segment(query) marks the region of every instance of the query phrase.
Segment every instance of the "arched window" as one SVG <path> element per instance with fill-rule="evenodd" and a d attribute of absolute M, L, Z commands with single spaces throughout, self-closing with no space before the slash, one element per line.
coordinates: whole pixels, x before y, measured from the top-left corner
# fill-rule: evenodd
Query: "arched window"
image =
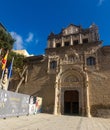
<path fill-rule="evenodd" d="M 96 63 L 96 59 L 94 57 L 91 57 L 87 58 L 87 65 L 90 66 L 97 64 Z"/>
<path fill-rule="evenodd" d="M 57 61 L 51 61 L 50 64 L 50 69 L 56 69 L 57 65 Z"/>

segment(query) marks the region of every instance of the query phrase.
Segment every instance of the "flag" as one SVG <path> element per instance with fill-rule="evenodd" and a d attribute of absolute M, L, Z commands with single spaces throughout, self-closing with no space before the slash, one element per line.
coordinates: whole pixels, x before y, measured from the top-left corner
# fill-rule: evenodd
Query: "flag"
<path fill-rule="evenodd" d="M 2 60 L 2 70 L 5 70 L 6 64 L 7 62 L 8 52 L 8 50 L 6 54 Z"/>
<path fill-rule="evenodd" d="M 12 75 L 12 70 L 14 58 L 13 56 L 12 61 L 8 69 L 8 79 L 9 77 L 9 80 Z"/>

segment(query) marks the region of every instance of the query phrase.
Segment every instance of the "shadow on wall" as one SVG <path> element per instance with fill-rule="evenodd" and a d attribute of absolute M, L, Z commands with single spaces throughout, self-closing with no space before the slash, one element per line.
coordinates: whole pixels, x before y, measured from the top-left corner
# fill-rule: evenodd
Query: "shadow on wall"
<path fill-rule="evenodd" d="M 96 104 L 98 105 L 92 105 L 91 108 L 91 114 L 93 117 L 97 117 L 110 118 L 110 105 Z"/>

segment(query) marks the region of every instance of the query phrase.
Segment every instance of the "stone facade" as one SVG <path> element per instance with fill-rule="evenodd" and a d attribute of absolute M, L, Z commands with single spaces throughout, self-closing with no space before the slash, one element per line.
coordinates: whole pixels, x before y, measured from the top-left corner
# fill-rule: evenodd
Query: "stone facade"
<path fill-rule="evenodd" d="M 70 24 L 67 28 L 63 29 L 59 34 L 50 33 L 48 37 L 48 45 L 45 51 L 45 55 L 37 56 L 30 57 L 26 58 L 25 63 L 28 67 L 27 72 L 28 70 L 28 78 L 27 82 L 20 87 L 19 92 L 30 94 L 34 96 L 41 96 L 43 99 L 43 104 L 42 111 L 44 112 L 58 114 L 67 114 L 74 115 L 89 116 L 87 117 L 94 116 L 104 117 L 106 116 L 105 112 L 110 113 L 110 46 L 102 47 L 102 42 L 99 37 L 97 25 L 92 24 L 89 28 L 85 29 L 80 26 L 75 26 L 77 25 Z"/>

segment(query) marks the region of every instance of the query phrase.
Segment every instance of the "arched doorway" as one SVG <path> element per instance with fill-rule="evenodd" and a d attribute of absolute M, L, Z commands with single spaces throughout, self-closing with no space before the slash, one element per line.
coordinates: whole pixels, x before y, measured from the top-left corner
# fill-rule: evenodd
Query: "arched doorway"
<path fill-rule="evenodd" d="M 78 115 L 79 113 L 79 92 L 75 90 L 68 90 L 64 92 L 64 114 L 74 115 Z"/>

